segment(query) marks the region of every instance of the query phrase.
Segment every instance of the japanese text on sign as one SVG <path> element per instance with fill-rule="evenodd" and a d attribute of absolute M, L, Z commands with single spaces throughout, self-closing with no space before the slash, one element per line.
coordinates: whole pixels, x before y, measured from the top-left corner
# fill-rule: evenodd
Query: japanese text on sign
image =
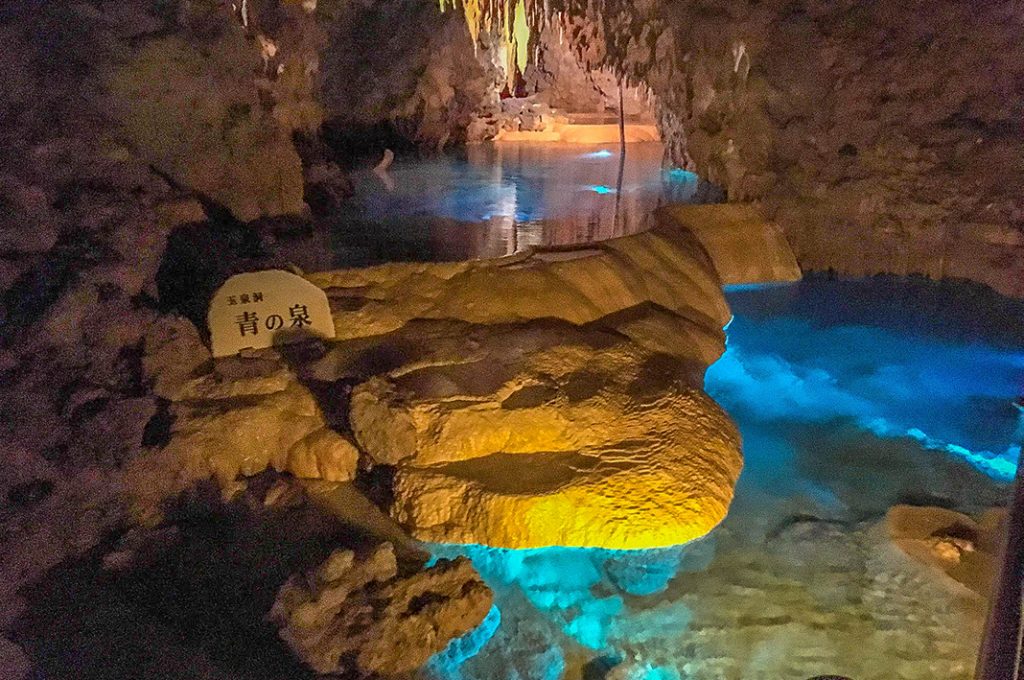
<path fill-rule="evenodd" d="M 323 291 L 299 276 L 279 269 L 232 276 L 214 295 L 208 311 L 208 317 L 214 356 L 226 356 L 248 348 L 260 348 L 317 337 L 334 338 L 334 327 L 326 295 Z"/>

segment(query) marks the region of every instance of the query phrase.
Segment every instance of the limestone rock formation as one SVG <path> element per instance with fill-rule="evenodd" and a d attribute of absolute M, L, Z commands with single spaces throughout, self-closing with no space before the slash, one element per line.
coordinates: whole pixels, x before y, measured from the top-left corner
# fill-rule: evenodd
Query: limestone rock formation
<path fill-rule="evenodd" d="M 310 275 L 330 296 L 338 337 L 325 357 L 306 370 L 317 380 L 358 382 L 350 398 L 348 420 L 360 449 L 374 465 L 395 466 L 392 516 L 422 540 L 523 548 L 559 545 L 631 549 L 676 545 L 704 535 L 725 516 L 742 463 L 738 434 L 726 415 L 702 392 L 703 370 L 723 353 L 723 326 L 730 316 L 716 271 L 705 249 L 684 229 L 668 223 L 656 230 L 573 250 L 532 253 L 496 261 L 446 264 L 399 264 Z"/>
<path fill-rule="evenodd" d="M 154 448 L 127 467 L 126 476 L 137 517 L 151 522 L 159 519 L 159 503 L 196 482 L 213 477 L 229 496 L 239 475 L 253 475 L 268 468 L 329 481 L 347 481 L 354 477 L 359 453 L 351 443 L 328 427 L 323 414 L 312 394 L 274 357 L 221 360 L 213 370 L 174 385 L 165 373 L 155 381 L 175 400 L 169 408 L 174 419 L 166 445 Z M 188 334 L 181 334 L 179 341 L 189 343 Z M 156 361 L 154 366 L 167 366 Z"/>
<path fill-rule="evenodd" d="M 409 673 L 421 668 L 436 654 L 445 651 L 451 642 L 469 633 L 482 624 L 492 608 L 493 595 L 467 559 L 443 560 L 410 576 L 400 576 L 391 544 L 384 544 L 361 560 L 351 551 L 336 551 L 320 566 L 308 574 L 293 576 L 280 590 L 268 618 L 280 628 L 280 635 L 298 657 L 319 673 L 346 673 L 364 677 Z"/>
<path fill-rule="evenodd" d="M 240 220 L 247 221 L 262 217 L 303 212 L 303 175 L 300 159 L 290 137 L 295 130 L 315 130 L 320 121 L 313 93 L 303 89 L 309 78 L 299 57 L 285 58 L 286 54 L 275 42 L 273 67 L 265 49 L 261 60 L 260 41 L 249 38 L 241 22 L 212 2 L 184 3 L 176 24 L 164 28 L 157 17 L 138 11 L 162 28 L 166 36 L 142 42 L 139 48 L 104 75 L 112 106 L 120 126 L 120 136 L 145 160 L 181 184 L 229 208 Z M 301 17 L 302 9 L 292 9 Z M 269 39 L 261 35 L 264 46 Z"/>
<path fill-rule="evenodd" d="M 530 548 L 559 545 L 633 549 L 678 545 L 705 534 L 724 517 L 742 464 L 737 433 L 726 415 L 695 384 L 685 364 L 670 356 L 652 354 L 612 333 L 593 331 L 561 336 L 555 345 L 537 346 L 537 335 L 515 327 L 473 336 L 479 351 L 468 361 L 434 355 L 429 362 L 414 362 L 360 384 L 353 392 L 350 419 L 360 447 L 376 462 L 397 466 L 393 515 L 419 539 L 435 542 L 476 543 L 509 548 Z"/>
<path fill-rule="evenodd" d="M 309 279 L 329 292 L 338 339 L 366 337 L 395 330 L 411 319 L 456 319 L 485 325 L 554 317 L 580 325 L 646 303 L 652 303 L 703 326 L 712 337 L 721 337 L 720 330 L 730 317 L 715 270 L 702 246 L 686 231 L 670 225 L 646 233 L 600 242 L 587 249 L 531 253 L 497 260 L 453 263 L 395 264 L 310 275 Z"/>
<path fill-rule="evenodd" d="M 644 3 L 616 0 L 582 3 L 574 11 L 590 19 L 565 36 L 573 46 L 600 44 L 593 59 L 651 87 L 659 104 L 662 131 L 676 163 L 725 188 L 730 201 L 754 201 L 786 232 L 804 269 L 832 269 L 853 275 L 920 273 L 936 278 L 963 277 L 986 283 L 1006 295 L 1024 296 L 1023 166 L 1019 163 L 1021 92 L 1018 82 L 1024 71 L 1024 50 L 1016 36 L 1020 13 L 1013 2 L 979 3 L 869 0 L 865 2 L 724 2 Z"/>
<path fill-rule="evenodd" d="M 344 136 L 390 127 L 415 143 L 434 148 L 466 140 L 470 126 L 500 109 L 495 72 L 483 57 L 478 58 L 466 24 L 458 12 L 439 13 L 437 3 L 409 0 L 380 3 L 375 0 L 327 1 L 318 10 L 329 37 L 323 55 L 323 101 L 330 128 Z M 479 139 L 488 134 L 480 129 L 472 135 Z"/>
<path fill-rule="evenodd" d="M 657 219 L 664 223 L 673 223 L 686 228 L 697 238 L 708 253 L 723 284 L 737 284 L 800 281 L 802 274 L 795 257 L 785 237 L 776 225 L 765 220 L 753 206 L 737 204 L 713 204 L 709 205 L 673 205 L 659 209 Z"/>

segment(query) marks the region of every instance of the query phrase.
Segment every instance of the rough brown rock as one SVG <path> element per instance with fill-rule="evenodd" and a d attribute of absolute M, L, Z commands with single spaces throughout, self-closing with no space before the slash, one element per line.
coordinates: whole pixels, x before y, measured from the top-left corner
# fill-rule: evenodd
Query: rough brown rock
<path fill-rule="evenodd" d="M 617 0 L 573 5 L 573 12 L 590 18 L 566 37 L 599 64 L 611 64 L 624 76 L 646 82 L 659 104 L 662 131 L 674 161 L 726 189 L 730 201 L 759 201 L 765 215 L 783 227 L 804 269 L 830 269 L 854 275 L 887 273 L 971 278 L 1010 296 L 1024 296 L 1024 172 L 1020 150 L 1024 49 L 1018 39 L 1019 10 L 1013 2 L 925 2 L 741 2 L 639 3 Z"/>
<path fill-rule="evenodd" d="M 212 370 L 186 380 L 175 363 L 152 360 L 149 365 L 158 371 L 153 378 L 173 400 L 169 411 L 174 420 L 167 444 L 150 450 L 126 468 L 126 477 L 136 517 L 149 523 L 160 520 L 160 504 L 198 481 L 214 478 L 228 497 L 234 492 L 238 475 L 249 476 L 270 468 L 304 477 L 344 482 L 354 478 L 359 451 L 340 435 L 329 429 L 316 399 L 271 352 L 263 357 L 221 359 Z M 194 341 L 189 333 L 180 333 L 159 348 L 167 356 L 174 356 Z"/>
<path fill-rule="evenodd" d="M 412 672 L 422 667 L 431 656 L 445 649 L 450 641 L 471 631 L 483 621 L 493 604 L 492 594 L 467 559 L 445 560 L 410 576 L 400 577 L 392 545 L 384 544 L 361 560 L 351 551 L 336 551 L 320 566 L 308 574 L 293 576 L 280 590 L 268 618 L 280 628 L 280 635 L 298 657 L 319 673 L 349 672 L 364 677 Z"/>

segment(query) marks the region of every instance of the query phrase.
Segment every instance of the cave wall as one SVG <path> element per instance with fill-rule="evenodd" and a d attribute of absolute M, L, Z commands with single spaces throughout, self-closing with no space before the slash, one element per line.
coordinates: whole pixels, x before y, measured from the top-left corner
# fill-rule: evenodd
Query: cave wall
<path fill-rule="evenodd" d="M 573 39 L 599 42 L 606 48 L 600 59 L 634 80 L 647 82 L 659 99 L 662 131 L 675 162 L 726 188 L 731 201 L 754 201 L 786 230 L 804 269 L 830 269 L 858 276 L 883 272 L 975 279 L 1009 295 L 1024 296 L 1024 160 L 1020 151 L 1024 49 L 1018 38 L 1024 19 L 1017 3 L 949 0 L 895 3 L 885 0 L 828 2 L 812 0 L 645 2 L 567 0 L 563 8 L 592 22 Z"/>
<path fill-rule="evenodd" d="M 323 85 L 322 99 L 330 126 L 350 134 L 390 127 L 404 138 L 424 147 L 441 148 L 448 144 L 466 141 L 477 121 L 501 110 L 495 85 L 502 77 L 488 57 L 486 41 L 476 52 L 461 11 L 441 12 L 435 0 L 394 0 L 386 3 L 375 0 L 328 0 L 318 5 L 318 18 L 328 36 L 322 52 Z"/>
<path fill-rule="evenodd" d="M 0 552 L 11 558 L 0 563 L 0 637 L 25 604 L 17 591 L 66 557 L 87 552 L 124 518 L 120 488 L 123 466 L 157 438 L 166 415 L 142 367 L 147 339 L 162 323 L 156 279 L 169 234 L 182 226 L 206 223 L 211 216 L 244 232 L 249 220 L 303 211 L 303 169 L 293 135 L 317 126 L 321 116 L 315 93 L 316 38 L 307 9 L 294 0 L 249 0 L 249 31 L 220 0 L 121 0 L 117 2 L 50 2 L 7 0 L 0 7 L 0 250 L 0 444 L 6 465 L 0 466 L 0 496 L 14 510 L 0 520 Z M 227 260 L 227 239 L 196 251 L 209 262 Z"/>
<path fill-rule="evenodd" d="M 574 25 L 581 20 L 565 16 L 547 23 L 536 31 L 534 57 L 523 73 L 527 92 L 534 94 L 537 100 L 563 112 L 603 114 L 607 112 L 617 113 L 620 105 L 619 96 L 620 80 L 614 70 L 602 68 L 589 68 L 588 64 L 598 63 L 595 46 L 571 41 L 566 36 L 574 34 Z M 650 117 L 652 105 L 645 87 L 627 84 L 623 89 L 623 109 L 628 117 Z"/>

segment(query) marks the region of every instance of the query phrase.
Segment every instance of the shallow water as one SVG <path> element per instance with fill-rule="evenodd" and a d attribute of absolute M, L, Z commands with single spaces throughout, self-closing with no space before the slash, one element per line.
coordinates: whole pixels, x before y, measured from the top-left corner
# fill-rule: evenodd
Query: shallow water
<path fill-rule="evenodd" d="M 384 177 L 364 168 L 353 173 L 356 195 L 332 221 L 332 245 L 339 266 L 401 260 L 438 261 L 498 257 L 536 246 L 557 246 L 598 241 L 642 231 L 650 226 L 651 212 L 665 202 L 707 202 L 717 198 L 715 191 L 690 172 L 662 170 L 663 149 L 660 143 L 629 143 L 619 183 L 620 158 L 618 145 L 584 145 L 506 142 L 478 145 L 441 155 L 397 158 Z"/>
<path fill-rule="evenodd" d="M 986 606 L 984 600 L 904 556 L 877 527 L 888 509 L 898 503 L 937 505 L 974 513 L 1005 502 L 1022 435 L 1021 421 L 1011 402 L 1024 386 L 1024 306 L 967 287 L 912 280 L 875 279 L 863 281 L 812 280 L 785 286 L 740 288 L 727 293 L 736 317 L 729 326 L 727 353 L 707 371 L 706 387 L 738 423 L 743 434 L 746 464 L 728 518 L 705 539 L 674 549 L 634 552 L 556 549 L 515 551 L 435 545 L 436 555 L 469 554 L 496 592 L 504 621 L 476 656 L 459 664 L 436 663 L 435 675 L 454 678 L 594 678 L 607 677 L 661 680 L 672 678 L 803 679 L 831 673 L 856 678 L 970 678 Z"/>

